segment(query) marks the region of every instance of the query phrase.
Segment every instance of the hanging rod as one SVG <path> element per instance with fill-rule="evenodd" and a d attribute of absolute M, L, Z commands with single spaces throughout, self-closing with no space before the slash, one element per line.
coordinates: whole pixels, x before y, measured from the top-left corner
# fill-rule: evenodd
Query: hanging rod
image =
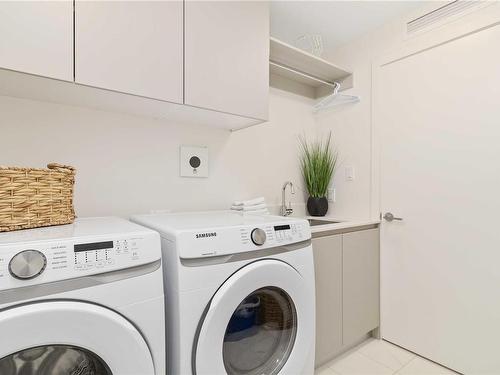
<path fill-rule="evenodd" d="M 315 81 L 326 85 L 331 87 L 336 88 L 340 85 L 338 82 L 334 81 L 335 82 L 330 82 L 316 77 L 298 70 L 292 68 L 287 66 L 270 60 L 269 63 L 271 65 L 287 71 Z"/>

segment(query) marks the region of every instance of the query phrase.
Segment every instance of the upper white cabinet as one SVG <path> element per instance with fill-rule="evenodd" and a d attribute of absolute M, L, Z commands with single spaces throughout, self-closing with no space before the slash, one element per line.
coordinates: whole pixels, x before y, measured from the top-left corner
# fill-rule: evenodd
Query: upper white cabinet
<path fill-rule="evenodd" d="M 183 1 L 75 1 L 75 82 L 87 85 L 171 102 L 182 103 L 183 97 Z"/>
<path fill-rule="evenodd" d="M 269 6 L 267 2 L 257 1 L 185 1 L 185 104 L 248 117 L 256 119 L 266 120 L 268 116 L 269 68 Z"/>
<path fill-rule="evenodd" d="M 0 68 L 8 69 L 68 81 L 73 81 L 73 1 L 0 1 Z"/>
<path fill-rule="evenodd" d="M 269 4 L 261 1 L 177 1 L 118 0 L 96 1 L 81 0 L 61 1 L 0 1 L 0 94 L 50 101 L 163 118 L 178 122 L 210 125 L 235 130 L 266 121 L 268 117 L 269 62 Z M 39 75 L 22 77 L 17 72 Z M 40 77 L 50 77 L 58 80 L 49 80 Z"/>

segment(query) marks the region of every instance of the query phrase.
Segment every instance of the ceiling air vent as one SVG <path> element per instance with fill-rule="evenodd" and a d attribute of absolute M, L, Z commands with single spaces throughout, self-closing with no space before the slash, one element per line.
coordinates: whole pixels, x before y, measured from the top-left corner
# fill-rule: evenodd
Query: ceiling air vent
<path fill-rule="evenodd" d="M 413 35 L 422 31 L 431 29 L 431 28 L 439 26 L 454 19 L 458 16 L 461 16 L 473 10 L 485 5 L 486 1 L 468 1 L 456 0 L 417 18 L 407 23 L 407 35 Z"/>

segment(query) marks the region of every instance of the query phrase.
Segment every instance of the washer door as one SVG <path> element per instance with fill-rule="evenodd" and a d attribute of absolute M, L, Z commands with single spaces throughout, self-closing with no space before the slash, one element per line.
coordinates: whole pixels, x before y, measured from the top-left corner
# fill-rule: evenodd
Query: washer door
<path fill-rule="evenodd" d="M 120 315 L 103 307 L 81 302 L 55 301 L 29 304 L 0 311 L 0 330 L 2 337 L 0 341 L 0 374 L 53 375 L 138 375 L 154 375 L 153 360 L 148 347 L 142 336 L 132 324 Z"/>
<path fill-rule="evenodd" d="M 259 375 L 290 374 L 299 372 L 304 367 L 305 353 L 309 353 L 314 337 L 314 295 L 310 293 L 303 277 L 292 266 L 277 260 L 263 260 L 252 263 L 233 274 L 219 289 L 213 297 L 199 332 L 195 356 L 195 371 L 197 375 L 227 374 L 232 375 Z"/>

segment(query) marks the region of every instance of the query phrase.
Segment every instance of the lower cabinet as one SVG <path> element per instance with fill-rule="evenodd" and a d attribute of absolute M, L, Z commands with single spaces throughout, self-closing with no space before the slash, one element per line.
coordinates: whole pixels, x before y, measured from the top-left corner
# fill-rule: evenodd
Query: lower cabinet
<path fill-rule="evenodd" d="M 380 319 L 379 312 L 380 280 L 379 261 L 379 228 L 370 229 L 313 238 L 312 242 L 314 256 L 316 279 L 316 367 L 324 364 L 378 327 Z"/>
<path fill-rule="evenodd" d="M 321 364 L 326 362 L 332 358 L 332 353 L 338 352 L 342 346 L 342 235 L 329 236 L 313 239 L 313 248 L 315 268 L 316 296 L 316 347 L 315 364 Z"/>
<path fill-rule="evenodd" d="M 343 234 L 343 310 L 343 342 L 345 346 L 354 342 L 367 333 L 379 326 L 380 316 L 379 310 L 380 290 L 379 229 L 373 229 Z"/>

